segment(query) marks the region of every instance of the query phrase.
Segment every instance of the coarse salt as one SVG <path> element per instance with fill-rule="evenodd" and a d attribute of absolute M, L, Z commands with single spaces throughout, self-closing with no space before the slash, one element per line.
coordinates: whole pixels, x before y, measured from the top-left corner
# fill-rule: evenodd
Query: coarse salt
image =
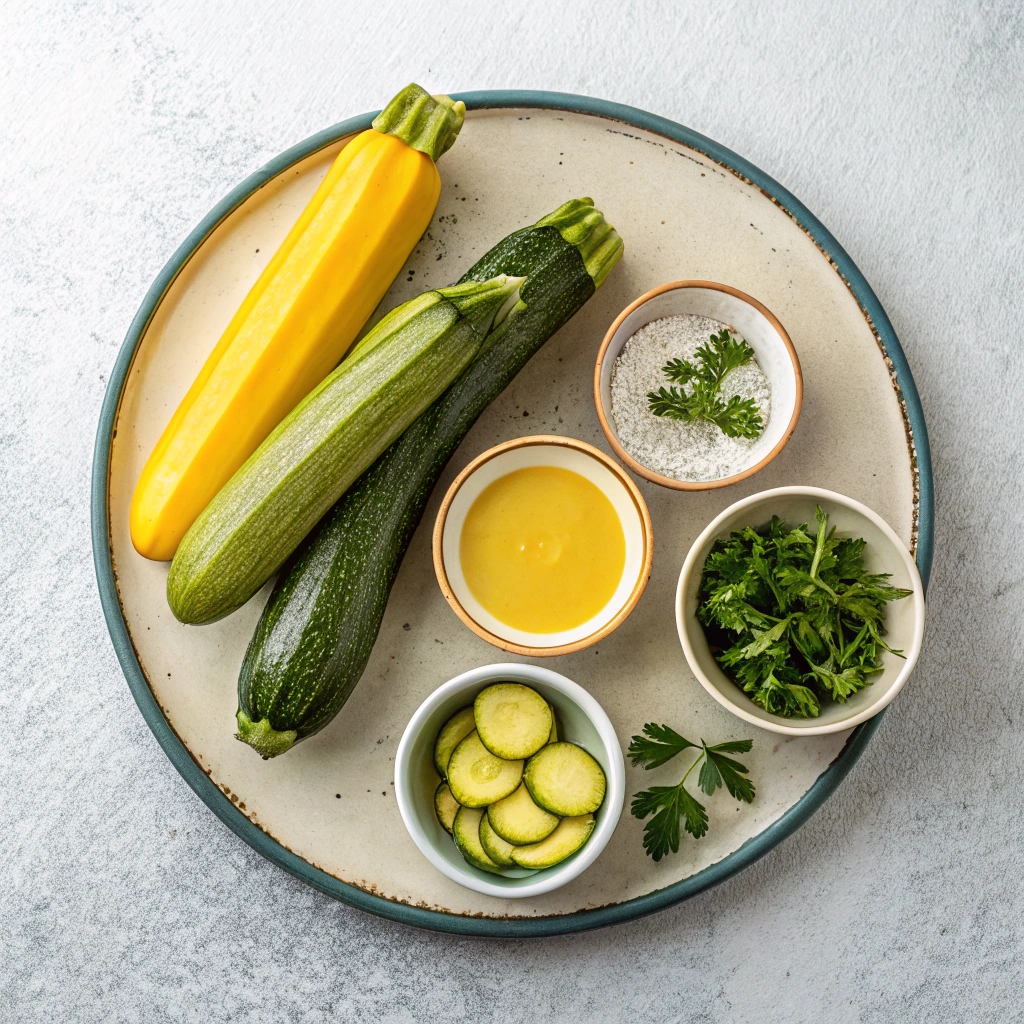
<path fill-rule="evenodd" d="M 704 420 L 687 422 L 654 415 L 649 408 L 647 394 L 669 384 L 662 369 L 672 358 L 694 359 L 697 349 L 727 325 L 706 317 L 687 314 L 656 319 L 634 333 L 620 352 L 613 367 L 611 379 L 611 412 L 616 433 L 625 450 L 641 465 L 664 476 L 683 481 L 712 481 L 740 473 L 749 463 L 750 451 L 758 439 L 730 438 L 715 424 Z M 731 371 L 722 381 L 720 392 L 723 402 L 736 394 L 742 399 L 753 399 L 766 426 L 770 416 L 771 384 L 754 358 L 750 362 Z"/>

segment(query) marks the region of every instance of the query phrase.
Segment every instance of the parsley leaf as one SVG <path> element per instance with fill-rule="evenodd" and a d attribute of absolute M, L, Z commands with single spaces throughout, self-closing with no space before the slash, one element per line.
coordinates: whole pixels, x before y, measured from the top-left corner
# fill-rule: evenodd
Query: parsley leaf
<path fill-rule="evenodd" d="M 674 786 L 655 786 L 634 795 L 630 811 L 639 821 L 653 815 L 645 826 L 643 843 L 646 852 L 657 862 L 669 852 L 678 852 L 681 834 L 680 823 L 696 839 L 702 838 L 707 833 L 708 819 L 706 809 L 685 787 L 686 780 L 695 768 L 700 766 L 698 780 L 702 790 L 711 796 L 723 783 L 733 798 L 747 802 L 754 800 L 755 788 L 747 777 L 747 768 L 726 754 L 748 752 L 753 745 L 751 740 L 731 741 L 709 747 L 703 740 L 698 745 L 687 740 L 668 726 L 649 723 L 642 728 L 645 735 L 632 737 L 629 752 L 633 764 L 649 769 L 660 766 L 687 748 L 699 749 L 701 753 L 691 764 L 680 782 Z"/>
<path fill-rule="evenodd" d="M 791 529 L 777 516 L 759 530 L 744 528 L 715 543 L 702 570 L 697 613 L 717 663 L 756 703 L 770 713 L 786 717 L 818 717 L 824 700 L 843 702 L 868 685 L 882 669 L 882 652 L 902 656 L 884 641 L 886 605 L 912 593 L 892 585 L 887 574 L 868 573 L 864 566 L 865 540 L 839 537 L 828 525 L 828 516 L 818 507 L 813 533 L 805 523 Z"/>
<path fill-rule="evenodd" d="M 706 833 L 708 821 L 704 807 L 681 785 L 675 786 L 658 786 L 636 795 L 631 805 L 631 811 L 636 818 L 642 819 L 655 812 L 650 821 L 645 825 L 643 842 L 645 850 L 656 862 L 669 852 L 678 852 L 680 840 L 680 819 L 685 818 L 685 829 L 698 839 Z"/>
<path fill-rule="evenodd" d="M 728 436 L 755 439 L 763 432 L 764 424 L 754 400 L 733 395 L 723 403 L 720 392 L 723 380 L 730 371 L 751 361 L 755 353 L 744 339 L 731 334 L 725 327 L 721 332 L 710 336 L 710 344 L 701 346 L 695 353 L 697 362 L 672 359 L 662 368 L 666 378 L 680 387 L 661 388 L 648 394 L 649 407 L 655 415 L 687 422 L 705 420 L 714 423 Z M 683 390 L 686 385 L 692 386 L 689 392 Z"/>
<path fill-rule="evenodd" d="M 726 753 L 750 751 L 753 741 L 746 740 L 720 744 L 709 748 L 706 744 L 702 744 L 705 758 L 700 771 L 699 783 L 704 792 L 711 796 L 722 783 L 734 799 L 750 803 L 755 795 L 755 787 L 749 779 L 744 777 L 748 771 L 746 767 L 734 759 L 725 756 Z"/>
<path fill-rule="evenodd" d="M 628 751 L 633 766 L 642 766 L 646 769 L 657 768 L 685 749 L 696 745 L 685 739 L 668 726 L 649 723 L 643 727 L 644 736 L 633 736 Z"/>

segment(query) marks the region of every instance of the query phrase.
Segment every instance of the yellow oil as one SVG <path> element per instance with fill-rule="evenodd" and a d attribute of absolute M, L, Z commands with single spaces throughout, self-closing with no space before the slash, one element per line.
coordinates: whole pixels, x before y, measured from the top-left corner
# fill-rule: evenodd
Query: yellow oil
<path fill-rule="evenodd" d="M 571 629 L 589 620 L 609 602 L 619 584 L 625 567 L 626 544 L 621 522 L 610 500 L 597 486 L 578 473 L 560 467 L 538 466 L 520 469 L 495 480 L 483 490 L 470 507 L 460 537 L 460 555 L 463 574 L 474 597 L 491 615 L 514 629 L 537 633 L 552 633 Z"/>

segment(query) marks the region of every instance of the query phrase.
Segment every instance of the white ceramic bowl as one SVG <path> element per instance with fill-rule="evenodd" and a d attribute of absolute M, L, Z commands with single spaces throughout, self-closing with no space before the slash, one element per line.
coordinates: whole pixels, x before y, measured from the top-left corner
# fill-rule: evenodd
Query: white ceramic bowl
<path fill-rule="evenodd" d="M 800 413 L 803 392 L 802 373 L 794 346 L 779 320 L 759 301 L 729 286 L 707 281 L 678 281 L 662 285 L 642 295 L 625 309 L 612 324 L 603 341 L 597 357 L 594 380 L 595 403 L 602 428 L 611 446 L 626 465 L 640 476 L 666 487 L 682 490 L 707 490 L 734 484 L 751 476 L 772 461 L 792 436 Z M 709 481 L 678 480 L 658 473 L 640 463 L 624 448 L 615 431 L 611 399 L 611 378 L 616 359 L 628 340 L 640 329 L 656 319 L 685 314 L 708 317 L 729 326 L 743 336 L 753 349 L 758 363 L 771 384 L 771 410 L 768 424 L 760 438 L 752 445 L 742 468 L 731 476 Z"/>
<path fill-rule="evenodd" d="M 760 492 L 730 506 L 709 525 L 692 545 L 682 568 L 676 593 L 676 618 L 679 637 L 691 670 L 712 697 L 734 714 L 752 724 L 777 733 L 804 736 L 836 732 L 852 728 L 878 713 L 892 701 L 914 669 L 922 645 L 924 624 L 924 593 L 921 578 L 912 556 L 890 526 L 868 507 L 840 494 L 819 488 L 792 486 Z M 840 535 L 862 537 L 866 542 L 864 565 L 873 573 L 890 573 L 892 585 L 914 591 L 911 597 L 889 603 L 886 616 L 887 644 L 904 652 L 906 659 L 884 652 L 882 673 L 869 685 L 851 697 L 846 703 L 824 702 L 819 717 L 808 720 L 777 717 L 757 706 L 715 663 L 696 613 L 701 572 L 714 541 L 746 526 L 761 527 L 777 514 L 793 527 L 804 522 L 814 525 L 816 505 L 829 514 L 829 528 L 836 527 Z"/>
<path fill-rule="evenodd" d="M 512 440 L 484 452 L 461 472 L 447 492 L 436 519 L 433 536 L 433 561 L 438 582 L 448 603 L 467 626 L 491 644 L 513 653 L 536 657 L 560 655 L 580 650 L 604 638 L 622 623 L 639 601 L 650 575 L 653 556 L 653 531 L 646 503 L 635 484 L 621 467 L 601 451 L 576 439 L 553 435 L 535 435 Z M 478 495 L 493 481 L 516 470 L 535 465 L 560 467 L 575 471 L 599 487 L 615 507 L 626 538 L 626 559 L 620 583 L 608 603 L 591 619 L 573 629 L 549 633 L 535 633 L 518 630 L 494 617 L 477 601 L 466 582 L 460 562 L 460 537 L 467 513 Z"/>
<path fill-rule="evenodd" d="M 396 755 L 395 780 L 399 809 L 410 836 L 427 859 L 448 878 L 479 893 L 506 898 L 522 898 L 550 892 L 578 876 L 597 859 L 611 837 L 623 808 L 625 788 L 623 755 L 614 728 L 598 702 L 575 682 L 546 668 L 525 664 L 493 664 L 470 670 L 444 683 L 423 702 L 406 727 Z M 495 875 L 480 870 L 467 863 L 435 816 L 433 797 L 440 780 L 433 765 L 433 748 L 437 733 L 446 720 L 459 709 L 472 703 L 479 692 L 496 681 L 518 681 L 535 689 L 554 707 L 561 737 L 583 746 L 600 764 L 607 778 L 606 797 L 596 813 L 596 828 L 586 844 L 574 855 L 557 865 L 538 871 L 508 869 L 509 875 Z"/>

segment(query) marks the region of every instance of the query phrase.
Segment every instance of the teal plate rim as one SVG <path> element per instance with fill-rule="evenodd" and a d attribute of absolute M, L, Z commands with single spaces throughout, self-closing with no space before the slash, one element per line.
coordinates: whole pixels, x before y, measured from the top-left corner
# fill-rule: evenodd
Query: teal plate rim
<path fill-rule="evenodd" d="M 534 918 L 488 918 L 433 911 L 390 900 L 342 882 L 292 853 L 245 817 L 204 772 L 170 726 L 151 691 L 135 653 L 119 603 L 108 536 L 108 481 L 110 450 L 118 407 L 135 352 L 157 307 L 175 278 L 210 234 L 235 209 L 281 171 L 349 134 L 368 128 L 377 111 L 344 120 L 287 149 L 238 185 L 209 212 L 176 250 L 149 289 L 128 330 L 107 385 L 99 419 L 92 470 L 91 529 L 95 568 L 102 607 L 118 660 L 143 717 L 175 768 L 204 803 L 239 837 L 276 865 L 322 892 L 349 905 L 404 924 L 464 935 L 513 938 L 571 933 L 631 920 L 676 904 L 709 889 L 759 859 L 796 830 L 826 801 L 854 766 L 881 722 L 882 714 L 855 728 L 843 749 L 802 798 L 781 817 L 724 859 L 666 888 L 624 902 L 568 914 Z M 916 561 L 927 584 L 933 555 L 934 494 L 927 431 L 918 393 L 906 357 L 886 313 L 866 279 L 836 239 L 796 197 L 756 166 L 705 136 L 665 118 L 619 103 L 570 94 L 529 90 L 486 90 L 452 94 L 471 110 L 486 108 L 544 108 L 594 115 L 656 133 L 698 151 L 752 183 L 794 218 L 836 267 L 874 327 L 892 366 L 905 406 L 917 458 L 919 507 Z"/>

